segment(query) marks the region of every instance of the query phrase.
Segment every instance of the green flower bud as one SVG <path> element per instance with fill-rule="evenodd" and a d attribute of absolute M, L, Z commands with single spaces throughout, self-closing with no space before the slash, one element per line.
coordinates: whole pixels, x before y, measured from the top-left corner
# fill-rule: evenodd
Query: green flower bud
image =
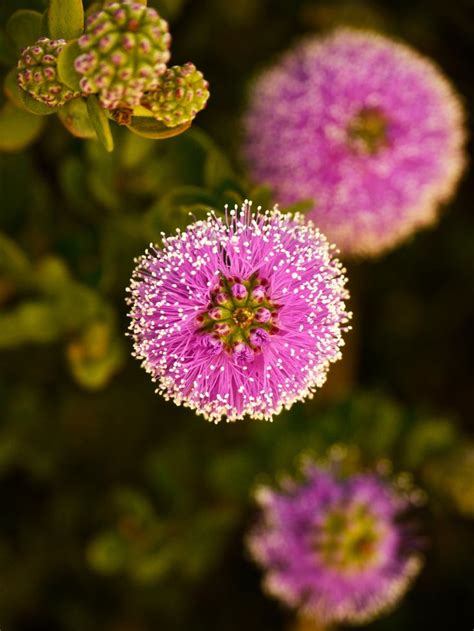
<path fill-rule="evenodd" d="M 193 120 L 198 112 L 204 108 L 209 97 L 208 83 L 192 63 L 188 63 L 183 66 L 174 66 L 168 69 L 161 78 L 158 88 L 152 92 L 147 92 L 141 104 L 152 111 L 154 117 L 169 127 L 174 127 Z"/>
<path fill-rule="evenodd" d="M 80 92 L 75 92 L 59 80 L 57 72 L 57 57 L 66 44 L 64 39 L 52 40 L 42 36 L 34 45 L 23 48 L 18 64 L 18 82 L 20 87 L 27 92 L 36 100 L 52 107 L 62 106 L 73 98 L 80 96 Z"/>
<path fill-rule="evenodd" d="M 80 86 L 85 94 L 97 93 L 101 105 L 106 109 L 123 109 L 137 107 L 146 91 L 153 90 L 158 86 L 160 77 L 166 70 L 166 65 L 170 57 L 169 47 L 171 40 L 167 22 L 160 17 L 156 10 L 134 2 L 108 2 L 102 9 L 91 14 L 86 21 L 85 34 L 78 39 L 78 45 L 84 52 L 75 59 L 75 70 L 82 75 Z"/>

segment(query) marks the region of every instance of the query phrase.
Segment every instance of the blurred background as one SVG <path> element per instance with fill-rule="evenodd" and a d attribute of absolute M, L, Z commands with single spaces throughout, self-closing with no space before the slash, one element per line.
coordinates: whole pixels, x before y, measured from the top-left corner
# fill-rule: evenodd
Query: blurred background
<path fill-rule="evenodd" d="M 291 614 L 260 592 L 260 574 L 243 550 L 242 539 L 255 516 L 250 492 L 255 483 L 293 469 L 300 451 L 321 455 L 332 443 L 358 444 L 364 463 L 390 457 L 395 470 L 409 470 L 430 499 L 425 509 L 426 569 L 395 612 L 363 627 L 371 631 L 472 629 L 474 594 L 474 445 L 473 441 L 474 267 L 473 179 L 469 171 L 439 224 L 378 261 L 347 265 L 355 317 L 343 361 L 333 367 L 327 384 L 312 401 L 284 413 L 271 424 L 251 421 L 215 426 L 156 396 L 149 378 L 131 356 L 124 297 L 135 257 L 163 231 L 186 225 L 189 212 L 250 198 L 265 205 L 272 203 L 271 192 L 247 180 L 239 152 L 241 115 L 250 78 L 305 32 L 321 32 L 342 23 L 370 27 L 400 38 L 437 61 L 463 96 L 468 113 L 473 105 L 474 3 L 470 0 L 319 1 L 315 0 L 150 0 L 171 25 L 174 64 L 192 60 L 211 83 L 211 100 L 190 131 L 174 139 L 152 142 L 114 126 L 116 150 L 108 155 L 96 142 L 76 140 L 66 132 L 56 116 L 42 118 L 35 142 L 27 147 L 1 129 L 0 296 L 0 628 L 4 631 L 171 631 L 211 629 L 261 631 L 291 629 Z M 45 9 L 42 0 L 1 0 L 1 25 L 16 8 Z M 0 39 L 1 72 L 6 75 L 13 62 L 4 34 Z"/>

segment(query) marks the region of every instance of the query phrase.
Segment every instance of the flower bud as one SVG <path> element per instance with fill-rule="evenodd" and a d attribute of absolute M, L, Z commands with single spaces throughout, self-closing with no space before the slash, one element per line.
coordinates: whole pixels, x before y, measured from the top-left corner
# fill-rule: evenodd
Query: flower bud
<path fill-rule="evenodd" d="M 166 71 L 155 90 L 147 93 L 142 104 L 150 109 L 154 117 L 169 127 L 174 127 L 192 121 L 195 117 L 205 106 L 209 97 L 208 83 L 192 63 L 188 63 L 183 66 L 174 66 Z"/>
<path fill-rule="evenodd" d="M 271 313 L 269 309 L 262 307 L 261 307 L 256 310 L 255 315 L 255 319 L 259 322 L 264 323 L 268 322 L 271 318 Z"/>
<path fill-rule="evenodd" d="M 127 1 L 107 3 L 102 9 L 91 14 L 87 20 L 84 35 L 78 39 L 78 43 L 83 52 L 75 59 L 75 69 L 82 77 L 80 82 L 81 88 L 86 94 L 98 93 L 101 105 L 106 109 L 132 108 L 138 106 L 145 92 L 157 88 L 160 76 L 166 71 L 166 64 L 170 57 L 169 47 L 171 40 L 167 22 L 160 17 L 156 10 L 142 4 Z"/>
<path fill-rule="evenodd" d="M 251 331 L 249 338 L 252 345 L 258 348 L 262 347 L 269 341 L 270 337 L 269 332 L 262 328 L 258 328 Z"/>
<path fill-rule="evenodd" d="M 247 289 L 244 284 L 238 283 L 237 283 L 232 286 L 231 290 L 233 297 L 237 299 L 238 300 L 242 300 L 246 297 L 248 293 Z"/>
<path fill-rule="evenodd" d="M 36 100 L 52 107 L 62 106 L 73 98 L 80 96 L 80 93 L 72 90 L 58 79 L 57 68 L 57 57 L 66 44 L 64 39 L 52 40 L 42 36 L 34 45 L 23 48 L 18 64 L 18 85 Z"/>

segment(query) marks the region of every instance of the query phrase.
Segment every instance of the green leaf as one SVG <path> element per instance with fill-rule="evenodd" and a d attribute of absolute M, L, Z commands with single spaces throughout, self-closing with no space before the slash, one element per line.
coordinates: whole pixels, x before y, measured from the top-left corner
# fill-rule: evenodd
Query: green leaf
<path fill-rule="evenodd" d="M 13 68 L 7 75 L 4 82 L 4 90 L 7 96 L 16 107 L 37 116 L 43 116 L 53 114 L 58 111 L 59 107 L 52 107 L 35 99 L 26 91 L 19 87 L 17 77 L 17 69 Z"/>
<path fill-rule="evenodd" d="M 223 188 L 228 188 L 230 184 L 234 184 L 235 176 L 227 158 L 216 146 L 209 149 L 204 168 L 204 179 L 206 186 L 212 189 Z"/>
<path fill-rule="evenodd" d="M 273 204 L 273 195 L 272 190 L 269 186 L 259 185 L 251 189 L 249 193 L 249 199 L 253 200 L 253 205 L 255 209 L 260 205 L 264 210 L 270 208 Z"/>
<path fill-rule="evenodd" d="M 177 227 L 183 228 L 194 220 L 189 215 L 191 213 L 198 218 L 204 218 L 210 210 L 216 206 L 215 199 L 207 189 L 189 185 L 173 189 L 158 200 L 144 216 L 144 223 L 145 233 L 149 239 L 153 240 L 158 239 L 161 231 Z"/>
<path fill-rule="evenodd" d="M 18 82 L 18 73 L 17 68 L 12 68 L 5 78 L 4 85 L 4 91 L 7 97 L 16 107 L 25 111 L 28 111 L 24 104 L 23 95 L 23 90 L 19 87 Z"/>
<path fill-rule="evenodd" d="M 51 295 L 56 295 L 62 291 L 67 290 L 72 281 L 68 270 L 64 262 L 59 258 L 55 256 L 46 256 L 38 263 L 32 275 L 36 287 L 42 294 Z"/>
<path fill-rule="evenodd" d="M 48 10 L 46 9 L 42 14 L 41 29 L 41 33 L 46 36 L 50 36 L 48 25 Z"/>
<path fill-rule="evenodd" d="M 77 42 L 77 38 L 69 42 L 61 51 L 57 59 L 57 70 L 60 81 L 75 91 L 81 91 L 80 83 L 81 75 L 76 72 L 74 65 L 75 59 L 81 54 L 81 50 Z"/>
<path fill-rule="evenodd" d="M 8 152 L 21 150 L 36 140 L 42 131 L 44 123 L 44 119 L 17 108 L 12 103 L 5 103 L 0 112 L 0 151 L 4 151 Z"/>
<path fill-rule="evenodd" d="M 101 107 L 96 97 L 92 95 L 87 98 L 87 110 L 92 124 L 97 135 L 97 138 L 107 151 L 109 152 L 113 151 L 114 146 L 112 134 L 110 128 L 109 121 L 104 111 Z"/>
<path fill-rule="evenodd" d="M 141 137 L 135 134 L 130 134 L 126 133 L 121 138 L 121 142 L 119 150 L 119 157 L 121 165 L 126 169 L 134 169 L 141 166 L 143 164 L 152 156 L 156 144 L 152 140 Z"/>
<path fill-rule="evenodd" d="M 84 27 L 84 12 L 82 0 L 50 0 L 47 19 L 49 33 L 52 39 L 57 39 L 62 38 L 68 40 L 78 38 L 83 33 Z"/>
<path fill-rule="evenodd" d="M 57 320 L 55 310 L 53 305 L 47 301 L 28 301 L 9 311 L 5 311 L 0 314 L 0 348 L 12 348 L 25 343 L 49 343 L 57 339 L 61 333 L 61 328 Z"/>
<path fill-rule="evenodd" d="M 96 139 L 97 137 L 95 130 L 90 120 L 86 103 L 83 99 L 77 98 L 67 103 L 58 113 L 59 118 L 68 131 L 73 135 L 79 138 L 88 139 Z"/>
<path fill-rule="evenodd" d="M 446 452 L 455 445 L 458 438 L 455 427 L 450 419 L 441 419 L 429 419 L 416 423 L 407 436 L 404 452 L 404 466 L 411 469 L 415 469 L 428 460 Z"/>
<path fill-rule="evenodd" d="M 92 323 L 77 337 L 70 342 L 67 348 L 67 357 L 70 369 L 77 382 L 84 387 L 93 390 L 103 388 L 121 367 L 126 356 L 122 341 L 106 320 L 100 320 Z"/>
<path fill-rule="evenodd" d="M 27 92 L 21 89 L 20 90 L 21 98 L 24 107 L 28 112 L 37 116 L 47 116 L 56 113 L 59 109 L 59 107 L 53 107 L 39 101 L 35 99 Z"/>
<path fill-rule="evenodd" d="M 191 121 L 172 128 L 165 126 L 162 122 L 150 117 L 143 117 L 133 117 L 131 123 L 127 126 L 130 131 L 140 136 L 151 139 L 164 139 L 176 136 L 187 130 L 191 125 Z"/>
<path fill-rule="evenodd" d="M 118 533 L 112 532 L 105 532 L 94 539 L 89 545 L 87 549 L 87 558 L 89 563 L 94 570 L 103 574 L 113 574 L 121 570 L 126 566 L 128 558 L 128 552 L 126 543 Z"/>
<path fill-rule="evenodd" d="M 26 255 L 20 247 L 11 239 L 0 232 L 0 273 L 19 282 L 27 282 L 31 271 L 31 265 Z"/>
<path fill-rule="evenodd" d="M 42 17 L 41 13 L 35 11 L 22 9 L 15 12 L 8 21 L 6 27 L 6 32 L 19 50 L 27 46 L 35 43 L 42 33 Z"/>

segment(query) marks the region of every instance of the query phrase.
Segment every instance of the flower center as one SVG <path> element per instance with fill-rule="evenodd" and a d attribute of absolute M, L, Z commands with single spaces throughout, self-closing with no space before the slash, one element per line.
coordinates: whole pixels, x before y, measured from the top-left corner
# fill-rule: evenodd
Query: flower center
<path fill-rule="evenodd" d="M 196 322 L 199 332 L 203 334 L 203 343 L 216 353 L 224 351 L 231 355 L 235 362 L 242 365 L 250 363 L 268 342 L 271 336 L 277 332 L 276 318 L 279 307 L 272 302 L 268 294 L 269 282 L 255 274 L 247 279 L 220 276 L 217 286 L 210 292 L 210 301 L 206 311 L 198 315 Z"/>
<path fill-rule="evenodd" d="M 381 537 L 381 530 L 376 517 L 365 504 L 355 504 L 351 505 L 343 505 L 329 511 L 324 522 L 314 538 L 314 549 L 319 559 L 327 566 L 342 572 L 350 573 L 351 571 L 365 569 L 373 564 L 377 558 L 378 544 Z"/>
<path fill-rule="evenodd" d="M 237 308 L 233 313 L 233 319 L 235 323 L 243 329 L 247 328 L 251 325 L 254 320 L 254 313 L 252 309 L 246 308 Z"/>
<path fill-rule="evenodd" d="M 387 135 L 388 129 L 388 120 L 380 109 L 371 107 L 363 107 L 347 126 L 347 135 L 350 144 L 355 150 L 374 155 L 389 144 Z"/>

